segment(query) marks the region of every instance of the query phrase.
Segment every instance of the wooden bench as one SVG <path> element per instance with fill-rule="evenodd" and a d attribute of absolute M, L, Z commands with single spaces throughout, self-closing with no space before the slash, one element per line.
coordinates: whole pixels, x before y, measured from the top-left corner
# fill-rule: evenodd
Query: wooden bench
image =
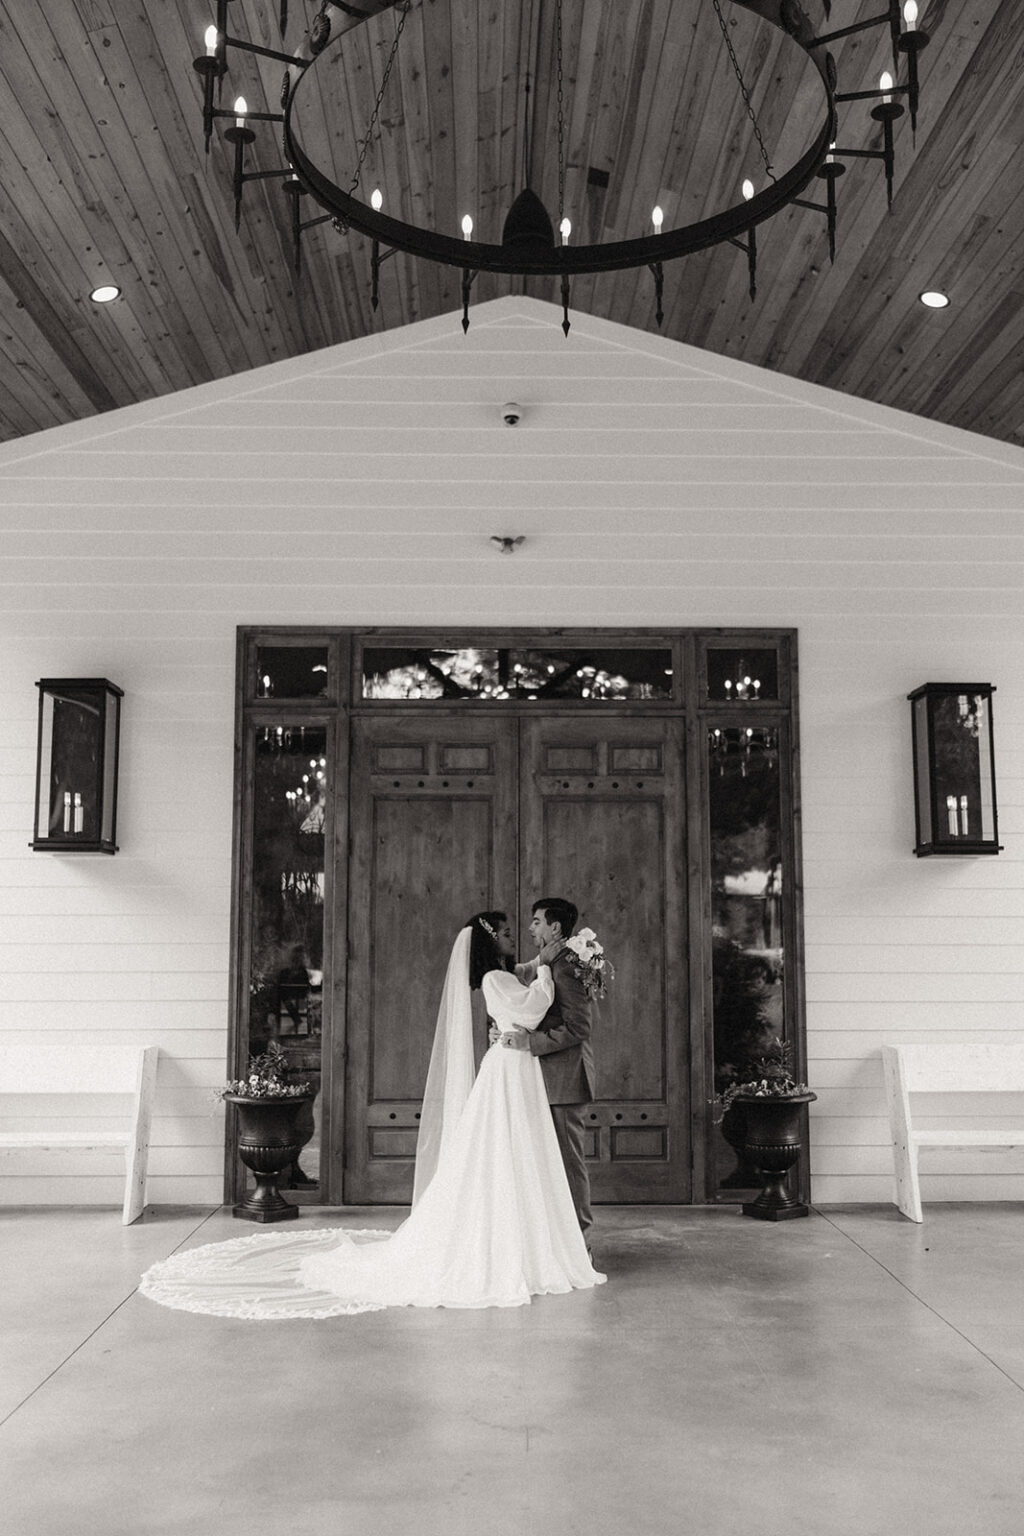
<path fill-rule="evenodd" d="M 33 1131 L 0 1129 L 0 1151 L 29 1148 L 96 1150 L 116 1147 L 125 1150 L 126 1180 L 122 1219 L 124 1224 L 132 1224 L 142 1213 L 145 1203 L 148 1151 L 159 1054 L 158 1046 L 151 1046 L 121 1060 L 106 1058 L 61 1064 L 33 1058 L 18 1062 L 6 1057 L 0 1064 L 0 1086 L 5 1094 L 18 1095 L 38 1094 L 83 1096 L 121 1094 L 132 1095 L 130 1122 L 124 1129 L 64 1130 Z"/>
<path fill-rule="evenodd" d="M 928 1130 L 914 1128 L 910 1099 L 912 1093 L 1024 1093 L 1024 1046 L 983 1044 L 965 1045 L 914 1045 L 883 1045 L 882 1054 L 894 1156 L 895 1202 L 902 1213 L 915 1222 L 922 1221 L 917 1155 L 922 1147 L 1024 1147 L 1024 1122 L 1018 1127 Z"/>

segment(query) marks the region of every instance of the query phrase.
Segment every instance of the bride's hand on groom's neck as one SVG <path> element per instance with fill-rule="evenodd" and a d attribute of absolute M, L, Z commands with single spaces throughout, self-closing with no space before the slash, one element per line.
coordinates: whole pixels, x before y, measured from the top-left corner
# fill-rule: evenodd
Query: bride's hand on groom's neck
<path fill-rule="evenodd" d="M 538 951 L 537 962 L 550 965 L 559 955 L 565 947 L 565 941 L 559 938 L 548 942 Z"/>

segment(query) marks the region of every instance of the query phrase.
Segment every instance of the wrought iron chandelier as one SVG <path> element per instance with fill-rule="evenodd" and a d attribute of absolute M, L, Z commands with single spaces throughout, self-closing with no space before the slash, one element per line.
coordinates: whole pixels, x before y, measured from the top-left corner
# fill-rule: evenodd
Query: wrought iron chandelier
<path fill-rule="evenodd" d="M 656 321 L 663 322 L 664 263 L 721 244 L 731 244 L 747 254 L 750 299 L 756 297 L 757 227 L 789 206 L 813 210 L 824 217 L 830 260 L 835 259 L 837 210 L 836 184 L 851 157 L 881 162 L 891 209 L 895 163 L 894 124 L 906 111 L 900 99 L 905 97 L 915 133 L 920 96 L 918 58 L 930 37 L 918 24 L 918 0 L 884 0 L 882 13 L 831 31 L 816 32 L 806 7 L 819 10 L 825 23 L 830 20 L 833 0 L 726 0 L 777 28 L 801 49 L 819 77 L 822 94 L 820 125 L 800 159 L 779 174 L 775 173 L 722 11 L 723 0 L 695 0 L 713 7 L 764 166 L 767 184 L 758 192 L 749 178 L 742 183 L 743 201 L 696 222 L 666 229 L 660 206 L 651 211 L 652 232 L 633 239 L 574 245 L 565 206 L 565 133 L 562 80 L 562 0 L 554 0 L 557 58 L 558 232 L 540 197 L 525 184 L 508 211 L 500 244 L 474 240 L 472 217 L 463 217 L 461 237 L 385 214 L 378 189 L 367 202 L 359 195 L 362 167 L 375 133 L 412 0 L 323 0 L 296 52 L 263 46 L 228 33 L 229 0 L 217 0 L 215 23 L 206 30 L 205 53 L 193 61 L 203 83 L 203 125 L 207 153 L 217 120 L 230 120 L 223 136 L 234 146 L 235 228 L 239 230 L 243 190 L 249 182 L 279 177 L 290 200 L 294 267 L 301 272 L 301 239 L 308 229 L 329 222 L 341 233 L 359 232 L 371 241 L 371 304 L 378 309 L 381 264 L 399 251 L 462 272 L 463 331 L 468 330 L 471 287 L 479 273 L 560 277 L 564 333 L 568 335 L 572 276 L 648 267 L 654 280 Z M 343 190 L 303 145 L 297 111 L 304 85 L 331 50 L 345 47 L 345 34 L 390 9 L 396 14 L 395 31 L 365 134 L 359 142 L 351 185 Z M 840 92 L 830 43 L 860 32 L 884 29 L 890 33 L 893 73 L 883 72 L 876 90 Z M 251 112 L 240 95 L 230 110 L 218 104 L 234 51 L 276 60 L 284 66 L 279 112 Z M 838 104 L 872 100 L 870 116 L 881 128 L 881 148 L 848 147 L 837 144 Z M 274 170 L 247 170 L 246 149 L 256 138 L 250 122 L 281 123 L 284 165 Z M 308 194 L 324 212 L 303 218 L 302 199 Z M 802 197 L 815 179 L 823 184 L 823 202 Z M 287 29 L 288 0 L 278 0 L 281 38 Z M 906 61 L 906 79 L 900 84 L 901 60 Z"/>

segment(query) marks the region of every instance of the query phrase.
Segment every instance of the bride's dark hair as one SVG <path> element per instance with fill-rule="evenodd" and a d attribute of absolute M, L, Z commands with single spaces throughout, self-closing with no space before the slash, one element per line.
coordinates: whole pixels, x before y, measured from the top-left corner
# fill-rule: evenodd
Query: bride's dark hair
<path fill-rule="evenodd" d="M 469 980 L 471 990 L 479 990 L 485 973 L 497 969 L 511 969 L 512 960 L 501 953 L 495 936 L 498 930 L 507 920 L 507 913 L 500 911 L 485 911 L 470 918 L 467 925 L 472 929 L 469 962 Z"/>

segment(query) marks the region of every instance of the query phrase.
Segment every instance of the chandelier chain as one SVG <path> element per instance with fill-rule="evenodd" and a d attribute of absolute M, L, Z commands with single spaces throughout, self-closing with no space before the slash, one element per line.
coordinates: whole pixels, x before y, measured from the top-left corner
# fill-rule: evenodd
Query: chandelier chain
<path fill-rule="evenodd" d="M 406 0 L 395 9 L 400 10 L 400 17 L 396 27 L 395 36 L 383 74 L 366 132 L 360 144 L 357 162 L 349 190 L 350 195 L 356 191 L 359 185 L 361 172 L 380 113 L 406 20 L 412 8 L 412 0 Z"/>
<path fill-rule="evenodd" d="M 767 175 L 774 181 L 776 179 L 751 100 L 721 9 L 720 0 L 712 0 L 722 34 L 749 118 L 753 127 Z"/>
<path fill-rule="evenodd" d="M 564 87 L 563 64 L 563 11 L 562 0 L 557 0 L 556 15 L 557 100 L 558 156 L 558 212 L 560 225 L 564 217 L 565 160 L 564 151 Z"/>

